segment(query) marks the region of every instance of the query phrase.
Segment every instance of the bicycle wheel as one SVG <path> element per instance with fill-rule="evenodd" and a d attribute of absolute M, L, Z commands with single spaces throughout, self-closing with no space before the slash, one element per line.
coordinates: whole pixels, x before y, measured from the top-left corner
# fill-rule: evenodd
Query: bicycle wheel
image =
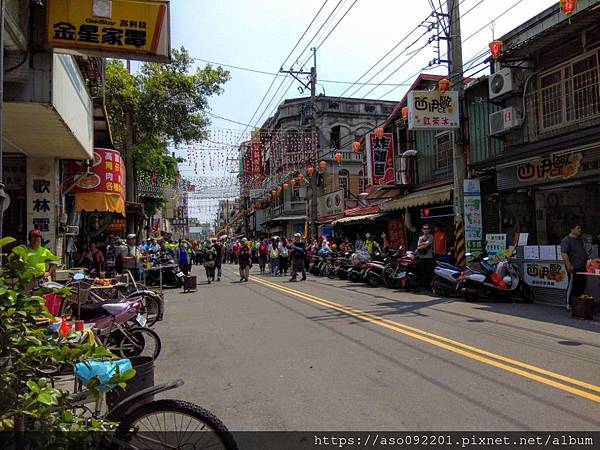
<path fill-rule="evenodd" d="M 151 327 L 159 320 L 161 311 L 160 300 L 154 295 L 146 293 L 136 294 L 129 295 L 124 299 L 127 301 L 135 300 L 139 300 L 142 305 L 142 309 L 141 313 L 146 314 L 146 319 L 147 321 L 145 325 L 147 327 Z"/>
<path fill-rule="evenodd" d="M 136 356 L 149 356 L 155 359 L 159 356 L 161 349 L 161 342 L 157 333 L 147 328 L 140 327 L 136 328 L 127 329 L 121 332 L 121 338 L 119 342 L 117 351 L 124 358 L 128 358 Z"/>
<path fill-rule="evenodd" d="M 129 444 L 130 448 L 159 449 L 171 448 L 178 449 L 202 449 L 209 448 L 214 449 L 237 450 L 237 445 L 231 433 L 221 421 L 209 411 L 187 401 L 165 399 L 154 401 L 140 406 L 122 418 L 114 436 L 119 440 Z"/>

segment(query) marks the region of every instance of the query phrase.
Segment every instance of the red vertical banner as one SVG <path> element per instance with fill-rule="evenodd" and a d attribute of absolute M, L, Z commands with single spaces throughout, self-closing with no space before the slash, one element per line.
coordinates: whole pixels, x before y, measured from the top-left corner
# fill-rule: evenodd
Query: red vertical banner
<path fill-rule="evenodd" d="M 388 219 L 388 235 L 390 242 L 390 246 L 394 249 L 398 249 L 401 247 L 406 247 L 406 236 L 404 222 L 402 219 Z"/>
<path fill-rule="evenodd" d="M 369 185 L 395 185 L 393 137 L 392 133 L 384 133 L 382 137 L 378 138 L 374 133 L 367 134 L 367 164 Z"/>

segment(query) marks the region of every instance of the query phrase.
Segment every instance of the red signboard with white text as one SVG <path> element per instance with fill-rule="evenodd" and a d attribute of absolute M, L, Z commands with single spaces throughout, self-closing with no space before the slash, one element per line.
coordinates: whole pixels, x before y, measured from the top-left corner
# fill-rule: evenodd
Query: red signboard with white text
<path fill-rule="evenodd" d="M 392 133 L 383 133 L 382 137 L 378 138 L 374 132 L 366 136 L 368 184 L 376 186 L 383 185 L 395 185 L 394 159 L 393 140 Z"/>
<path fill-rule="evenodd" d="M 75 187 L 70 191 L 74 193 L 103 193 L 118 194 L 124 197 L 124 162 L 119 152 L 115 150 L 94 148 L 94 159 L 89 170 L 86 175 L 82 162 L 69 162 L 69 172 L 72 174 L 84 174 L 78 176 Z"/>

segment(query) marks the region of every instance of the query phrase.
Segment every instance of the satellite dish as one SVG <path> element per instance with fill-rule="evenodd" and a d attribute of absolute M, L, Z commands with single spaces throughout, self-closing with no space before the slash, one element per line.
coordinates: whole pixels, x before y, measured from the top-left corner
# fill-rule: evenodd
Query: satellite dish
<path fill-rule="evenodd" d="M 4 192 L 4 199 L 2 212 L 4 212 L 9 208 L 11 201 L 10 195 L 6 192 Z"/>

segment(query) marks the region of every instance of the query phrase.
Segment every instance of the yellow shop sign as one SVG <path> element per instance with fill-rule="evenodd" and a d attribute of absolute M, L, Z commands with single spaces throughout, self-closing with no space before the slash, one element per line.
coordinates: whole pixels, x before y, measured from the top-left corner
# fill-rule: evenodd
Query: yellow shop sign
<path fill-rule="evenodd" d="M 47 7 L 47 35 L 49 45 L 57 49 L 65 49 L 76 53 L 118 58 L 168 62 L 170 58 L 170 18 L 168 1 L 148 0 L 49 0 Z"/>

